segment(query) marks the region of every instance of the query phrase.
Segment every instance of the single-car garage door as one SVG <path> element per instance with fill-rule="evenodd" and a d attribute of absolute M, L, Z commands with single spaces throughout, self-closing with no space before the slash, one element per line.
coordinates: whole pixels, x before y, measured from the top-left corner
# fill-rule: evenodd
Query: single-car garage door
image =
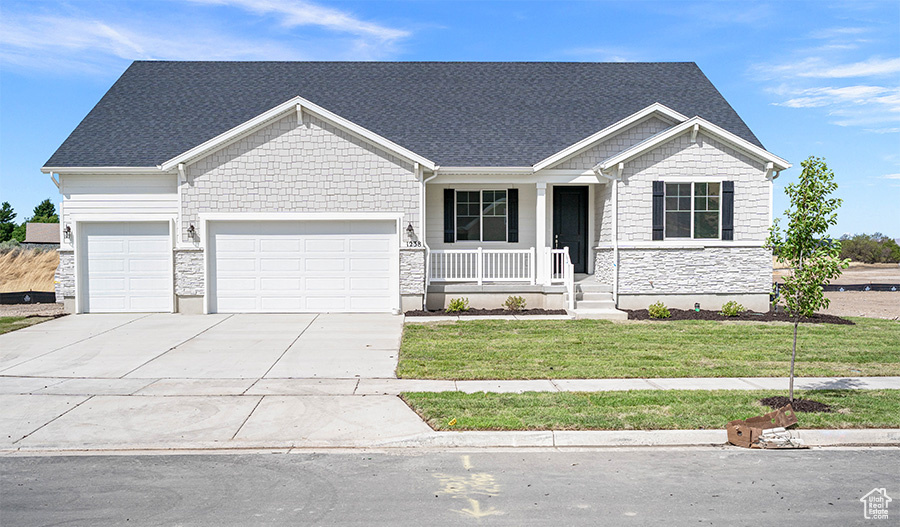
<path fill-rule="evenodd" d="M 172 253 L 168 222 L 118 222 L 114 223 L 81 223 L 81 285 L 82 311 L 87 312 L 171 312 L 173 305 Z"/>
<path fill-rule="evenodd" d="M 389 221 L 353 220 L 349 221 L 258 221 L 210 222 L 209 242 L 210 311 L 223 313 L 244 312 L 388 312 L 397 307 L 399 272 L 398 266 L 396 222 Z"/>

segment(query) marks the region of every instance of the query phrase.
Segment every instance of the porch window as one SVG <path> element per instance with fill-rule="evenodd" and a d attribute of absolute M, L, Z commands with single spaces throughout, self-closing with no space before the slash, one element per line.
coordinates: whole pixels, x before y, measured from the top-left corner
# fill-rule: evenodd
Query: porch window
<path fill-rule="evenodd" d="M 507 241 L 507 190 L 492 190 L 468 191 L 458 190 L 456 194 L 456 241 Z"/>
<path fill-rule="evenodd" d="M 720 237 L 720 214 L 721 184 L 717 182 L 693 183 L 665 183 L 665 238 L 671 238 L 717 239 Z"/>

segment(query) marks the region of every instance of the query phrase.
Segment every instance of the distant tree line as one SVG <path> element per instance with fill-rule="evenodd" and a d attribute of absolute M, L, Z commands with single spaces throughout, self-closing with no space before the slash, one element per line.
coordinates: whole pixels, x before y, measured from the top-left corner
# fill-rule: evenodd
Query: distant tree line
<path fill-rule="evenodd" d="M 7 242 L 14 240 L 20 243 L 25 240 L 26 230 L 26 223 L 59 223 L 59 218 L 53 202 L 49 198 L 44 200 L 33 209 L 33 216 L 26 218 L 20 225 L 14 221 L 17 215 L 12 206 L 7 202 L 3 202 L 0 206 L 0 243 Z"/>
<path fill-rule="evenodd" d="M 900 246 L 895 240 L 877 232 L 871 235 L 863 234 L 850 235 L 846 234 L 841 237 L 841 257 L 865 263 L 895 263 L 900 262 Z"/>

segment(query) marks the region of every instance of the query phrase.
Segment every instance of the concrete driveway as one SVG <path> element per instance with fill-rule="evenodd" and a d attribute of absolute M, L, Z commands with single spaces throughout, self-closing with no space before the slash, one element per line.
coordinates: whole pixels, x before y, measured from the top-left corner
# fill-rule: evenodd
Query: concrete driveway
<path fill-rule="evenodd" d="M 92 315 L 68 316 L 0 336 L 0 451 L 37 450 L 290 447 L 370 444 L 432 433 L 430 428 L 395 395 L 354 395 L 361 379 L 394 379 L 403 322 L 402 316 L 361 314 L 235 315 L 194 316 L 155 314 L 151 315 Z"/>
<path fill-rule="evenodd" d="M 172 314 L 110 315 L 68 316 L 0 336 L 0 375 L 20 377 L 138 379 L 254 379 L 317 378 L 393 378 L 395 373 L 402 328 L 402 317 L 376 314 L 255 314 L 191 316 Z"/>

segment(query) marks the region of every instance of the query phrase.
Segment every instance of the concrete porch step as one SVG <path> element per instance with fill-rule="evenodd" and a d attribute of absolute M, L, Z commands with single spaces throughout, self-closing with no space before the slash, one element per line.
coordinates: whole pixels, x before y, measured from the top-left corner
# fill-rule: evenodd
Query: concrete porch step
<path fill-rule="evenodd" d="M 615 303 L 611 298 L 606 300 L 586 300 L 588 301 L 581 300 L 575 302 L 576 310 L 591 310 L 616 309 Z"/>
<path fill-rule="evenodd" d="M 611 293 L 613 288 L 609 285 L 597 283 L 576 283 L 575 288 L 577 292 L 594 293 Z"/>
<path fill-rule="evenodd" d="M 596 301 L 611 300 L 612 298 L 611 293 L 607 292 L 576 292 L 575 297 L 577 301 Z"/>
<path fill-rule="evenodd" d="M 612 320 L 628 320 L 628 314 L 615 308 L 607 309 L 580 309 L 577 306 L 573 313 L 576 319 L 589 319 Z"/>

